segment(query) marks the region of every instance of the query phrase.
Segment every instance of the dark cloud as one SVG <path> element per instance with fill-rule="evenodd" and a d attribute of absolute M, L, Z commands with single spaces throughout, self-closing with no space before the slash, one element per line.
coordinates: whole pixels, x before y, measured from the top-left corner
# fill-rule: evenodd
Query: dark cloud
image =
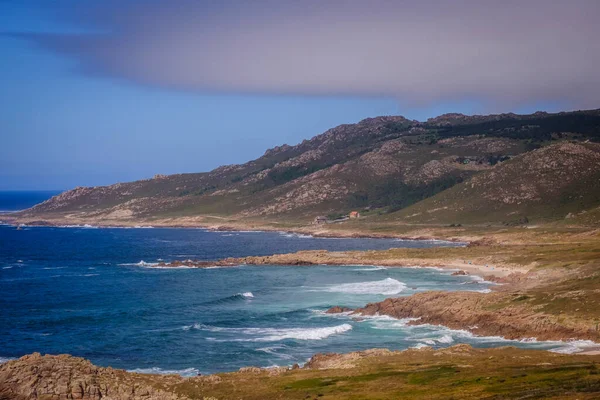
<path fill-rule="evenodd" d="M 57 17 L 98 30 L 100 34 L 58 35 L 30 35 L 26 37 L 50 49 L 75 57 L 85 72 L 127 79 L 141 84 L 195 91 L 210 91 L 324 95 L 346 94 L 395 96 L 405 102 L 416 104 L 475 97 L 496 104 L 517 104 L 553 100 L 563 101 L 582 108 L 598 107 L 600 99 L 600 1 L 562 1 L 533 0 L 515 1 L 415 1 L 338 1 L 230 1 L 215 2 L 152 0 L 120 2 L 108 1 L 91 6 L 89 2 L 60 2 L 69 6 L 55 8 Z"/>

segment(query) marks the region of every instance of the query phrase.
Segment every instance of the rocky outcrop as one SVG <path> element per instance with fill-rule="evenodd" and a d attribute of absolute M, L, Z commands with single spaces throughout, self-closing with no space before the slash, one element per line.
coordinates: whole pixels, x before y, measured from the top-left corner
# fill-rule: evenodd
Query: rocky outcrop
<path fill-rule="evenodd" d="M 509 339 L 522 339 L 535 338 L 539 340 L 559 340 L 580 339 L 600 341 L 600 334 L 597 330 L 593 321 L 575 321 L 536 311 L 533 307 L 520 304 L 517 296 L 505 293 L 444 292 L 430 292 L 418 293 L 408 297 L 390 298 L 380 302 L 367 304 L 365 307 L 354 310 L 354 315 L 385 315 L 400 319 L 407 318 L 415 318 L 408 324 L 413 325 L 427 324 L 442 325 L 454 329 L 464 329 L 481 336 L 499 336 Z M 341 312 L 342 308 L 338 307 L 329 310 L 329 312 Z"/>
<path fill-rule="evenodd" d="M 23 400 L 56 400 L 71 399 L 94 400 L 184 400 L 188 398 L 158 388 L 158 381 L 162 387 L 179 383 L 183 378 L 176 376 L 167 376 L 161 377 L 140 375 L 110 368 L 97 367 L 87 360 L 67 355 L 52 356 L 35 353 L 0 365 L 0 399 Z"/>

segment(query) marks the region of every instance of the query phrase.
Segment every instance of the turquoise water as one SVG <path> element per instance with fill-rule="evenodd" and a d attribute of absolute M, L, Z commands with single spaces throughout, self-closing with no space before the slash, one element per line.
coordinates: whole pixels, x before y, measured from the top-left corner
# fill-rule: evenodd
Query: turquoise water
<path fill-rule="evenodd" d="M 176 372 L 185 375 L 235 370 L 247 365 L 266 366 L 302 363 L 316 352 L 345 352 L 376 347 L 399 349 L 425 346 L 442 347 L 458 343 L 469 343 L 479 346 L 507 345 L 501 338 L 475 338 L 466 332 L 431 326 L 407 326 L 406 322 L 384 317 L 358 319 L 345 315 L 325 315 L 324 311 L 334 305 L 355 307 L 394 296 L 405 296 L 428 290 L 459 290 L 488 291 L 491 284 L 471 277 L 451 276 L 452 272 L 426 268 L 393 268 L 358 266 L 315 266 L 305 267 L 271 266 L 241 266 L 230 268 L 188 269 L 164 269 L 150 268 L 156 262 L 192 258 L 213 260 L 229 256 L 259 255 L 319 248 L 332 250 L 377 249 L 404 246 L 420 247 L 457 244 L 366 239 L 326 239 L 272 232 L 210 232 L 199 229 L 116 229 L 26 227 L 20 231 L 11 226 L 0 226 L 0 361 L 36 351 L 43 353 L 67 353 L 87 358 L 96 364 L 146 372 Z M 515 342 L 517 346 L 559 349 L 572 352 L 580 344 Z"/>

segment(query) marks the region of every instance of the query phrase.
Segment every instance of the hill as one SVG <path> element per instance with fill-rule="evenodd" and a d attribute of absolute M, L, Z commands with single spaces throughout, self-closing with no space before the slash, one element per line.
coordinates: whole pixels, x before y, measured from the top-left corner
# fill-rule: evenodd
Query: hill
<path fill-rule="evenodd" d="M 284 145 L 266 151 L 262 157 L 244 164 L 223 166 L 206 173 L 158 175 L 151 179 L 100 187 L 80 187 L 63 193 L 18 215 L 18 220 L 59 219 L 106 221 L 112 223 L 169 219 L 173 221 L 198 216 L 224 217 L 247 220 L 266 219 L 310 222 L 317 214 L 341 215 L 353 209 L 369 209 L 371 214 L 387 213 L 386 217 L 412 222 L 507 221 L 528 216 L 553 217 L 556 211 L 560 217 L 598 207 L 598 146 L 594 142 L 600 141 L 600 110 L 552 114 L 538 112 L 530 115 L 505 114 L 484 116 L 467 116 L 460 114 L 446 114 L 424 122 L 412 121 L 400 116 L 369 118 L 354 124 L 341 125 L 294 146 Z M 511 182 L 518 182 L 519 190 L 511 190 Z M 430 212 L 438 207 L 449 212 Z M 488 206 L 493 207 L 494 213 L 486 213 Z M 472 218 L 472 213 L 484 213 Z"/>

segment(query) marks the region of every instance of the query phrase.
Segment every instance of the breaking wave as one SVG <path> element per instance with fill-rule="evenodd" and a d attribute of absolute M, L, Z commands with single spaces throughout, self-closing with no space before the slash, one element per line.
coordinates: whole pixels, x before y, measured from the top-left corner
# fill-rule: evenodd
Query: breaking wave
<path fill-rule="evenodd" d="M 251 299 L 255 297 L 253 293 L 251 292 L 245 292 L 243 293 L 237 293 L 237 294 L 213 300 L 211 300 L 201 303 L 201 305 L 210 305 L 221 304 L 239 301 L 247 300 Z"/>
<path fill-rule="evenodd" d="M 179 375 L 185 377 L 190 377 L 199 375 L 199 370 L 195 368 L 189 368 L 178 370 L 172 370 L 164 369 L 157 367 L 152 367 L 150 368 L 140 368 L 128 370 L 128 372 L 138 373 L 143 374 L 149 374 L 172 375 Z"/>
<path fill-rule="evenodd" d="M 278 232 L 280 235 L 285 237 L 292 238 L 311 239 L 315 238 L 311 235 L 297 233 L 287 232 Z"/>
<path fill-rule="evenodd" d="M 356 271 L 375 271 L 386 270 L 387 268 L 388 267 L 380 266 L 371 266 L 373 267 L 358 268 L 353 270 Z"/>
<path fill-rule="evenodd" d="M 143 260 L 142 260 L 137 263 L 122 263 L 117 265 L 124 266 L 130 266 L 149 267 L 153 267 L 159 264 L 157 263 L 150 263 L 146 262 Z"/>
<path fill-rule="evenodd" d="M 215 341 L 229 341 L 252 342 L 267 342 L 284 340 L 288 339 L 301 340 L 321 340 L 333 335 L 340 334 L 352 330 L 351 324 L 344 324 L 330 327 L 312 328 L 229 328 L 217 327 L 199 324 L 192 325 L 192 328 L 211 332 L 228 333 L 239 335 L 247 335 L 252 337 L 248 338 L 212 339 Z"/>
<path fill-rule="evenodd" d="M 2 364 L 12 360 L 13 360 L 17 359 L 13 357 L 0 357 L 0 364 Z"/>
<path fill-rule="evenodd" d="M 87 224 L 83 224 L 85 225 L 62 225 L 57 227 L 62 228 L 75 228 L 92 229 L 97 229 L 100 227 Z"/>
<path fill-rule="evenodd" d="M 331 292 L 357 294 L 371 294 L 390 295 L 397 294 L 403 291 L 407 287 L 404 283 L 391 278 L 387 278 L 379 281 L 373 281 L 349 283 L 334 285 L 327 287 L 324 291 Z"/>

